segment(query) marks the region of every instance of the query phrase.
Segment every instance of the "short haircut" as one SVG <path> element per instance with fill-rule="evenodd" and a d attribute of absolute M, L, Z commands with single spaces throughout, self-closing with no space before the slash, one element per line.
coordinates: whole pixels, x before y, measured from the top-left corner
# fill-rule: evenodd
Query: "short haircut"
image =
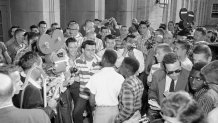
<path fill-rule="evenodd" d="M 21 67 L 24 71 L 30 69 L 34 64 L 35 62 L 36 64 L 39 59 L 39 57 L 37 53 L 31 51 L 26 53 L 20 58 L 19 64 L 18 62 L 19 67 L 20 65 Z"/>
<path fill-rule="evenodd" d="M 44 21 L 40 21 L 38 24 L 38 26 L 39 28 L 41 24 L 43 24 L 47 25 L 48 24 Z"/>
<path fill-rule="evenodd" d="M 67 25 L 67 27 L 69 27 L 70 23 L 78 23 L 74 20 L 70 20 Z"/>
<path fill-rule="evenodd" d="M 159 28 L 160 28 L 164 30 L 166 30 L 166 24 L 160 24 Z"/>
<path fill-rule="evenodd" d="M 207 33 L 207 32 L 206 28 L 202 27 L 198 27 L 195 31 L 201 32 L 204 37 Z"/>
<path fill-rule="evenodd" d="M 139 67 L 139 63 L 137 59 L 129 57 L 125 57 L 122 64 L 124 64 L 127 69 L 128 69 L 134 74 L 138 71 Z"/>
<path fill-rule="evenodd" d="M 21 32 L 25 32 L 25 30 L 20 28 L 19 28 L 14 32 L 14 36 L 15 36 L 19 33 Z"/>
<path fill-rule="evenodd" d="M 127 26 L 123 25 L 122 24 L 121 28 L 127 28 Z"/>
<path fill-rule="evenodd" d="M 85 22 L 84 26 L 85 26 L 90 22 L 94 23 L 93 22 L 93 21 L 89 19 L 88 18 Z"/>
<path fill-rule="evenodd" d="M 140 21 L 139 26 L 142 25 L 146 25 L 148 28 L 150 26 L 150 22 L 147 20 L 142 20 L 144 21 Z"/>
<path fill-rule="evenodd" d="M 212 57 L 212 53 L 210 47 L 208 45 L 202 44 L 198 44 L 200 45 L 196 45 L 193 50 L 193 54 L 205 54 L 206 59 L 207 58 Z"/>
<path fill-rule="evenodd" d="M 27 36 L 27 40 L 29 41 L 34 38 L 37 37 L 39 37 L 39 34 L 34 32 L 27 32 L 23 35 L 26 36 Z"/>
<path fill-rule="evenodd" d="M 10 99 L 13 94 L 14 90 L 13 82 L 12 81 L 9 75 L 4 74 L 0 73 L 0 76 L 5 78 L 1 78 L 3 79 L 11 81 L 10 82 L 9 84 L 8 81 L 3 81 L 3 82 L 8 84 L 3 86 L 5 86 L 5 88 L 0 89 L 0 100 L 6 100 Z"/>
<path fill-rule="evenodd" d="M 35 25 L 31 25 L 30 28 L 31 31 L 33 28 L 37 28 L 39 27 Z"/>
<path fill-rule="evenodd" d="M 178 58 L 178 57 L 175 53 L 171 52 L 172 53 L 167 53 L 164 57 L 162 62 L 164 66 L 167 64 L 172 64 L 178 61 L 179 61 Z"/>
<path fill-rule="evenodd" d="M 110 40 L 114 40 L 116 37 L 114 35 L 110 34 L 106 36 L 105 35 L 105 40 L 110 39 Z"/>
<path fill-rule="evenodd" d="M 216 61 L 213 61 L 205 66 L 201 69 L 201 73 L 206 76 L 212 73 L 215 73 L 216 76 L 214 76 L 215 78 L 213 79 L 217 82 L 214 83 L 218 84 L 218 75 L 217 77 L 218 69 L 218 60 L 214 60 Z"/>
<path fill-rule="evenodd" d="M 95 41 L 89 40 L 87 40 L 83 42 L 81 46 L 81 49 L 85 49 L 86 47 L 86 45 L 96 45 Z"/>
<path fill-rule="evenodd" d="M 97 21 L 102 22 L 102 20 L 98 19 L 94 19 L 94 21 Z"/>
<path fill-rule="evenodd" d="M 184 49 L 188 52 L 189 52 L 192 46 L 191 45 L 188 40 L 179 40 L 175 42 L 175 43 L 180 45 L 182 49 Z"/>
<path fill-rule="evenodd" d="M 113 50 L 107 49 L 106 51 L 105 49 L 104 55 L 103 53 L 102 59 L 105 59 L 107 63 L 111 63 L 109 64 L 114 65 L 116 63 L 117 57 L 117 53 Z"/>
<path fill-rule="evenodd" d="M 162 28 L 158 28 L 160 29 L 154 30 L 160 32 L 160 33 L 163 37 L 164 35 L 165 34 L 163 29 Z"/>
<path fill-rule="evenodd" d="M 174 21 L 169 21 L 168 24 L 171 23 L 174 25 L 175 24 Z"/>
<path fill-rule="evenodd" d="M 173 49 L 169 46 L 171 45 L 164 43 L 160 43 L 162 44 L 158 44 L 155 48 L 155 53 L 158 49 L 162 49 L 165 53 L 167 53 L 173 52 Z"/>
<path fill-rule="evenodd" d="M 188 92 L 183 91 L 179 91 L 174 93 L 168 94 L 170 95 L 165 98 L 164 98 L 161 104 L 161 113 L 162 111 L 164 116 L 173 117 L 177 117 L 181 123 L 204 123 L 205 119 L 205 116 L 202 110 L 197 103 L 192 97 L 192 96 L 187 93 Z"/>
<path fill-rule="evenodd" d="M 12 26 L 8 31 L 8 35 L 10 39 L 11 37 L 12 39 L 13 35 L 11 35 L 12 29 L 17 28 L 21 28 L 18 26 Z"/>
<path fill-rule="evenodd" d="M 58 25 L 58 23 L 54 22 L 56 23 L 53 23 L 52 22 L 51 27 L 55 25 Z"/>
<path fill-rule="evenodd" d="M 124 41 L 127 41 L 128 37 L 129 38 L 133 39 L 137 37 L 136 36 L 132 34 L 128 35 L 124 38 Z"/>
<path fill-rule="evenodd" d="M 15 65 L 11 65 L 13 64 L 10 65 L 6 65 L 0 66 L 0 73 L 4 74 L 9 75 L 14 72 L 19 71 L 17 72 L 21 71 L 20 67 L 19 67 Z"/>
<path fill-rule="evenodd" d="M 192 68 L 192 70 L 201 71 L 202 68 L 206 65 L 208 64 L 205 62 L 198 62 L 194 64 Z"/>
<path fill-rule="evenodd" d="M 65 41 L 67 48 L 69 45 L 69 43 L 73 42 L 77 42 L 77 40 L 73 37 L 71 37 L 67 39 L 66 42 Z"/>

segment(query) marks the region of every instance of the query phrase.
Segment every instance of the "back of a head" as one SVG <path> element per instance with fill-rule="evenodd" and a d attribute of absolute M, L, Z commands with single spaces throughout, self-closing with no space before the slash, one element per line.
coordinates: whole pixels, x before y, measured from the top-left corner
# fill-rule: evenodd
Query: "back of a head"
<path fill-rule="evenodd" d="M 113 50 L 108 49 L 106 50 L 105 51 L 103 55 L 102 59 L 105 59 L 106 62 L 112 65 L 115 65 L 117 58 L 117 53 Z"/>
<path fill-rule="evenodd" d="M 160 43 L 162 44 L 158 44 L 155 48 L 155 53 L 158 49 L 162 49 L 162 51 L 166 52 L 164 53 L 168 53 L 173 52 L 173 49 L 169 46 L 171 45 L 164 43 Z"/>
<path fill-rule="evenodd" d="M 200 45 L 196 45 L 193 50 L 193 54 L 205 54 L 206 58 L 212 57 L 212 53 L 210 47 L 208 45 L 202 44 L 198 44 Z"/>
<path fill-rule="evenodd" d="M 1 73 L 0 74 L 0 79 L 1 77 L 0 86 L 1 84 L 0 89 L 0 104 L 3 103 L 9 102 L 11 100 L 13 93 L 14 89 L 13 84 L 10 77 L 8 75 Z"/>
<path fill-rule="evenodd" d="M 39 58 L 37 53 L 31 51 L 26 53 L 20 58 L 19 64 L 18 62 L 19 66 L 21 66 L 24 71 L 30 69 L 33 65 L 39 61 Z"/>
<path fill-rule="evenodd" d="M 137 59 L 129 57 L 125 57 L 123 61 L 123 62 L 127 68 L 128 69 L 134 74 L 138 71 L 139 67 L 139 63 Z"/>
<path fill-rule="evenodd" d="M 197 103 L 187 92 L 183 91 L 177 91 L 179 92 L 174 92 L 170 94 L 165 98 L 164 99 L 161 104 L 161 111 L 162 111 L 164 116 L 173 117 L 171 118 L 176 118 L 182 123 L 204 123 L 205 119 L 203 111 L 201 109 Z"/>

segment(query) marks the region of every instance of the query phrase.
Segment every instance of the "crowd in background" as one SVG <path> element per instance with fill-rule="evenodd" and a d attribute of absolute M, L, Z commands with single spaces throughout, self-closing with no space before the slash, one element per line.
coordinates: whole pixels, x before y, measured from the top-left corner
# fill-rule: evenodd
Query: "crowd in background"
<path fill-rule="evenodd" d="M 68 23 L 66 29 L 62 29 L 58 23 L 52 23 L 50 27 L 45 21 L 41 21 L 36 25 L 31 25 L 29 30 L 25 30 L 18 26 L 12 26 L 9 30 L 9 34 L 10 40 L 6 41 L 0 43 L 0 121 L 6 123 L 54 123 L 131 123 L 144 122 L 161 123 L 165 122 L 176 123 L 214 123 L 218 122 L 217 115 L 218 109 L 218 75 L 217 47 L 217 31 L 215 26 L 213 30 L 208 30 L 203 27 L 195 27 L 195 23 L 190 23 L 189 27 L 184 27 L 182 23 L 177 23 L 170 21 L 166 24 L 160 24 L 159 29 L 153 29 L 148 20 L 143 20 L 139 21 L 134 18 L 130 27 L 117 23 L 116 18 L 112 18 L 103 20 L 97 19 L 85 21 L 84 25 L 80 26 L 77 22 L 73 20 Z M 40 38 L 46 34 L 52 37 L 55 30 L 61 31 L 64 35 L 63 46 L 50 54 L 44 54 L 39 47 Z"/>

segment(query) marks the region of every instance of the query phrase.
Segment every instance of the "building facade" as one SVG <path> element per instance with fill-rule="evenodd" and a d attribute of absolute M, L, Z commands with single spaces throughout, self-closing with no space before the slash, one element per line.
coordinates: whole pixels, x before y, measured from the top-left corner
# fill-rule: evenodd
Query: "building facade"
<path fill-rule="evenodd" d="M 171 20 L 175 22 L 180 22 L 179 14 L 180 8 L 186 8 L 190 11 L 194 11 L 195 15 L 195 20 L 196 26 L 204 26 L 215 25 L 218 21 L 218 0 L 0 0 L 0 40 L 4 41 L 8 40 L 8 29 L 13 25 L 18 25 L 28 31 L 30 25 L 37 24 L 39 21 L 44 20 L 48 23 L 49 27 L 51 23 L 56 22 L 60 24 L 62 28 L 66 28 L 67 23 L 71 20 L 76 20 L 81 26 L 85 21 L 87 19 L 96 19 L 94 18 L 102 19 L 106 18 L 115 17 L 120 24 L 130 26 L 132 18 L 137 18 L 138 20 L 149 19 L 153 28 L 157 28 L 160 23 L 166 23 Z"/>

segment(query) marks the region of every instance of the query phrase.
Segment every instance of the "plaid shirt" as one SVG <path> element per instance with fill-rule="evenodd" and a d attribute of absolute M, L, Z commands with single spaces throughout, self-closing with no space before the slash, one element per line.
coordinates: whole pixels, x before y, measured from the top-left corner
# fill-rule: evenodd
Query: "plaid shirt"
<path fill-rule="evenodd" d="M 121 90 L 119 96 L 119 113 L 116 117 L 116 123 L 118 122 L 122 122 L 129 119 L 136 111 L 141 109 L 141 100 L 143 92 L 144 89 L 143 84 L 136 76 L 131 76 L 127 78 L 126 78 L 123 84 L 122 85 Z"/>
<path fill-rule="evenodd" d="M 211 94 L 207 93 L 210 91 L 208 89 L 204 88 L 202 88 L 202 89 L 196 92 L 195 92 L 194 96 L 193 96 L 195 100 L 196 100 L 199 105 L 203 110 L 204 113 L 207 114 L 214 108 L 215 108 L 213 98 L 212 100 Z"/>

